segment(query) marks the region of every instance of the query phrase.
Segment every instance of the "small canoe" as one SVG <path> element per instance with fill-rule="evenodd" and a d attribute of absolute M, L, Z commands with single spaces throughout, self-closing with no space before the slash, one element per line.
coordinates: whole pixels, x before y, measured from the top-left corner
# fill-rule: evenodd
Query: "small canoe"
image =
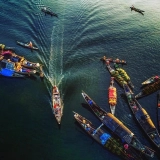
<path fill-rule="evenodd" d="M 124 60 L 121 60 L 117 58 L 118 59 L 108 58 L 105 56 L 104 56 L 100 59 L 105 62 L 107 61 L 119 64 L 126 65 L 128 63 Z"/>
<path fill-rule="evenodd" d="M 116 87 L 114 85 L 114 77 L 111 77 L 110 85 L 108 89 L 108 98 L 111 112 L 114 116 L 115 113 L 115 110 L 117 102 L 117 94 Z"/>
<path fill-rule="evenodd" d="M 107 132 L 103 130 L 102 131 L 103 122 L 99 127 L 95 127 L 92 123 L 92 122 L 87 119 L 79 114 L 73 111 L 75 120 L 76 120 L 81 127 L 82 127 L 85 132 L 97 142 L 105 148 L 114 154 L 122 158 L 122 159 L 126 159 L 126 160 L 130 159 L 137 160 L 141 160 L 142 158 L 138 152 L 137 152 L 127 144 L 124 144 L 124 145 L 119 141 L 120 140 L 113 137 L 112 136 L 112 135 Z"/>
<path fill-rule="evenodd" d="M 26 48 L 28 48 L 32 50 L 38 50 L 38 48 L 34 46 L 31 47 L 28 43 L 25 43 L 17 41 L 17 44 Z"/>
<path fill-rule="evenodd" d="M 158 127 L 160 133 L 160 90 L 157 95 L 157 113 Z"/>
<path fill-rule="evenodd" d="M 62 99 L 61 99 L 59 90 L 57 86 L 55 85 L 52 90 L 52 110 L 55 117 L 59 125 L 61 123 L 61 119 L 63 114 L 63 106 Z"/>
<path fill-rule="evenodd" d="M 156 75 L 158 76 L 153 76 L 141 83 L 142 85 L 143 86 L 154 83 L 155 82 L 159 79 L 160 79 L 160 76 Z"/>
<path fill-rule="evenodd" d="M 51 11 L 46 7 L 44 7 L 40 10 L 45 13 L 46 16 L 47 14 L 53 16 L 57 17 L 58 19 L 58 15 L 55 13 Z"/>
<path fill-rule="evenodd" d="M 135 12 L 139 12 L 140 14 L 144 15 L 143 11 L 144 13 L 145 11 L 139 9 L 134 7 L 135 6 L 131 6 L 130 8 L 132 12 L 133 9 Z"/>
<path fill-rule="evenodd" d="M 144 87 L 135 97 L 137 99 L 147 96 L 159 90 L 160 88 L 160 79 L 157 80 L 157 81 Z"/>
<path fill-rule="evenodd" d="M 131 110 L 132 110 L 133 114 L 143 130 L 149 138 L 157 148 L 160 148 L 160 136 L 157 129 L 153 123 L 153 120 L 152 122 L 151 118 L 147 112 L 138 102 L 134 97 L 133 93 L 129 86 L 127 85 L 122 86 L 124 87 L 124 91 L 127 98 L 128 102 L 129 105 Z"/>
<path fill-rule="evenodd" d="M 154 157 L 154 151 L 148 147 L 142 144 L 134 134 L 131 130 L 130 130 L 118 119 L 113 115 L 112 114 L 107 112 L 96 104 L 83 90 L 82 95 L 83 97 L 86 102 L 89 106 L 92 111 L 101 122 L 116 135 L 124 142 L 125 142 L 130 146 L 131 146 L 136 149 L 141 153 L 144 154 L 149 157 Z"/>

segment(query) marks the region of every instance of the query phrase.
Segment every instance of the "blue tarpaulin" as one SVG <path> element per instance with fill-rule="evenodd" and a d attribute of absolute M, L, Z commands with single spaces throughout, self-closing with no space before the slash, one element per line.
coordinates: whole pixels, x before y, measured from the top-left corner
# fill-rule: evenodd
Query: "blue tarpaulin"
<path fill-rule="evenodd" d="M 104 145 L 111 136 L 109 134 L 105 133 L 103 133 L 100 137 L 101 143 Z"/>
<path fill-rule="evenodd" d="M 92 100 L 89 100 L 89 103 L 90 105 L 93 104 Z"/>
<path fill-rule="evenodd" d="M 6 69 L 2 69 L 0 73 L 1 75 L 11 77 L 13 75 L 14 71 Z"/>

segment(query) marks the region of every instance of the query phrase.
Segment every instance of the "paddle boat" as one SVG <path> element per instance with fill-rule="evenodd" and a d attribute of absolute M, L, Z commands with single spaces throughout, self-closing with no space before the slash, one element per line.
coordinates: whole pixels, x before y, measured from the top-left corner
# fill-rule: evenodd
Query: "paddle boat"
<path fill-rule="evenodd" d="M 17 44 L 23 47 L 28 48 L 32 50 L 37 50 L 39 49 L 35 46 L 33 46 L 31 42 L 29 43 L 25 43 L 17 41 Z"/>
<path fill-rule="evenodd" d="M 136 8 L 132 5 L 130 8 L 132 12 L 133 9 L 134 11 L 139 13 L 143 15 L 145 14 L 142 12 L 146 12 L 142 10 Z"/>

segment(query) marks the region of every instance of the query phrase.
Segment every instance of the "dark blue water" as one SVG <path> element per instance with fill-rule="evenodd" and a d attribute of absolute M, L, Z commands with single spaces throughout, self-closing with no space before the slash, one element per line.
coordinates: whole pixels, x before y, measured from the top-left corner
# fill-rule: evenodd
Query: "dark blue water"
<path fill-rule="evenodd" d="M 1 43 L 14 48 L 17 54 L 24 56 L 30 61 L 43 63 L 45 77 L 43 82 L 38 77 L 35 79 L 16 79 L 0 78 L 1 89 L 0 96 L 0 159 L 5 160 L 80 160 L 118 160 L 119 158 L 103 148 L 84 133 L 80 127 L 75 124 L 72 111 L 75 111 L 89 119 L 96 125 L 99 126 L 100 122 L 95 116 L 81 105 L 84 101 L 81 95 L 82 89 L 93 98 L 97 104 L 109 112 L 108 100 L 107 97 L 110 79 L 110 75 L 100 60 L 101 57 L 105 55 L 109 57 L 116 58 L 125 59 L 127 64 L 124 68 L 130 76 L 135 87 L 134 92 L 136 94 L 140 91 L 141 83 L 146 79 L 154 75 L 159 74 L 159 66 L 160 56 L 159 52 L 160 40 L 160 2 L 156 0 L 149 2 L 146 0 L 115 0 L 114 2 L 109 0 L 97 0 L 93 1 L 87 0 L 61 0 L 57 1 L 43 0 L 18 1 L 14 0 L 1 0 L 1 9 L 0 14 L 1 18 L 0 27 Z M 153 160 L 158 160 L 157 151 L 136 122 L 125 100 L 120 97 L 124 90 L 116 84 L 118 94 L 118 102 L 115 115 L 129 128 L 135 133 L 144 144 L 156 150 L 156 154 Z M 55 83 L 59 86 L 64 102 L 64 113 L 60 129 L 52 113 L 51 106 L 51 88 Z M 156 126 L 157 126 L 156 113 L 156 93 L 155 93 L 139 100 L 140 104 L 147 110 Z M 31 41 L 39 47 L 39 51 L 31 52 L 25 48 L 16 45 L 16 40 L 26 42 Z M 58 14 L 59 18 L 46 16 L 39 10 L 44 6 L 49 6 L 54 12 Z M 145 10 L 144 16 L 128 9 L 133 3 L 136 7 Z"/>

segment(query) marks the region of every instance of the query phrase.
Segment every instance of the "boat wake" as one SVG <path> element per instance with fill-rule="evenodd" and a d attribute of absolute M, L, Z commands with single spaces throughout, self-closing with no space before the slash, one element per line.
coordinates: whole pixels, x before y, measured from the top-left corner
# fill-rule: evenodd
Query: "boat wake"
<path fill-rule="evenodd" d="M 51 37 L 51 44 L 49 58 L 49 71 L 48 78 L 52 86 L 55 85 L 59 86 L 60 85 L 62 81 L 64 76 L 63 75 L 63 27 L 60 22 L 55 26 L 53 26 Z"/>

